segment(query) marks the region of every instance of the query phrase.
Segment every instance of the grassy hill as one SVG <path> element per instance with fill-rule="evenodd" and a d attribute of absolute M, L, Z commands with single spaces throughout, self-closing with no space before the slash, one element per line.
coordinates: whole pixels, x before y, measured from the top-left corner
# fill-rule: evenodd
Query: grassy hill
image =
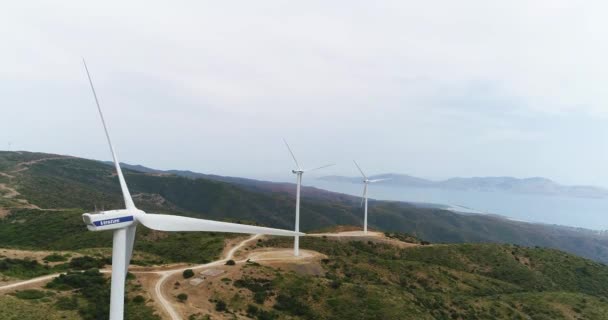
<path fill-rule="evenodd" d="M 315 275 L 266 268 L 253 263 L 244 266 L 246 276 L 223 283 L 234 287 L 226 297 L 214 297 L 217 304 L 221 298 L 227 312 L 246 314 L 256 319 L 605 319 L 608 312 L 608 266 L 550 248 L 554 247 L 607 262 L 608 243 L 600 236 L 565 228 L 508 221 L 488 216 L 461 215 L 433 208 L 420 208 L 404 203 L 371 201 L 370 220 L 372 226 L 390 232 L 406 232 L 435 244 L 401 248 L 381 243 L 356 241 L 346 242 L 306 237 L 301 239 L 302 248 L 318 251 L 329 257 L 321 263 L 323 272 Z M 120 192 L 112 167 L 97 161 L 37 153 L 0 152 L 0 247 L 97 252 L 99 261 L 107 261 L 107 249 L 111 244 L 111 232 L 88 232 L 81 220 L 80 213 L 102 207 L 109 209 L 123 207 Z M 245 222 L 256 222 L 269 226 L 290 228 L 293 220 L 293 198 L 289 192 L 254 190 L 231 183 L 128 170 L 125 174 L 138 207 L 150 211 Z M 49 319 L 105 318 L 108 282 L 95 271 L 89 270 L 54 280 L 44 289 L 0 296 L 0 305 L 15 307 L 0 310 L 0 318 L 28 318 L 37 313 L 45 313 Z M 162 233 L 139 227 L 135 260 L 139 264 L 179 261 L 204 262 L 219 256 L 226 235 L 203 233 Z M 303 203 L 302 214 L 303 230 L 311 230 L 340 225 L 359 225 L 361 216 L 357 201 L 350 198 L 308 195 Z M 71 260 L 51 268 L 25 261 L 9 260 L 0 258 L 0 275 L 18 278 L 70 269 Z M 132 279 L 129 285 L 128 312 L 131 319 L 158 319 L 139 297 L 141 286 Z M 292 239 L 279 237 L 259 242 L 257 246 L 292 247 Z M 192 319 L 204 319 L 204 315 L 193 315 Z M 505 242 L 510 244 L 478 243 L 474 242 Z M 439 244 L 455 242 L 473 242 L 464 244 Z M 412 236 L 397 237 L 412 240 Z"/>
<path fill-rule="evenodd" d="M 608 266 L 551 249 L 529 248 L 513 245 L 473 244 L 430 245 L 400 248 L 386 244 L 359 241 L 343 242 L 320 238 L 303 238 L 301 247 L 318 251 L 329 256 L 322 263 L 324 275 L 310 275 L 279 271 L 260 266 L 244 266 L 243 278 L 233 280 L 233 287 L 248 290 L 251 294 L 237 293 L 233 290 L 224 290 L 228 295 L 213 297 L 227 302 L 227 312 L 246 312 L 258 319 L 400 319 L 605 319 L 608 314 Z M 258 245 L 273 247 L 291 247 L 291 243 L 284 239 L 270 239 Z"/>
<path fill-rule="evenodd" d="M 117 179 L 111 166 L 102 162 L 71 157 L 29 152 L 0 152 L 0 216 L 7 216 L 0 220 L 0 246 L 12 246 L 55 249 L 74 249 L 93 246 L 110 246 L 110 233 L 92 233 L 87 231 L 80 219 L 80 213 L 93 210 L 95 206 L 106 209 L 121 208 L 123 204 Z M 423 208 L 401 202 L 370 201 L 369 223 L 372 228 L 388 231 L 405 232 L 435 243 L 492 242 L 556 248 L 599 261 L 608 262 L 608 237 L 570 228 L 510 221 L 496 217 L 479 215 L 463 215 L 435 208 Z M 247 222 L 282 228 L 293 228 L 294 198 L 283 186 L 270 191 L 267 187 L 261 189 L 234 183 L 199 178 L 195 179 L 162 173 L 125 170 L 126 178 L 137 206 L 149 212 L 170 213 L 223 220 Z M 221 245 L 221 235 L 211 240 L 207 234 L 169 234 L 155 233 L 140 227 L 136 250 L 144 250 L 168 261 L 201 261 L 212 257 Z M 317 191 L 304 194 L 301 211 L 301 229 L 307 231 L 338 225 L 362 225 L 362 215 L 358 200 L 352 197 Z M 203 256 L 196 254 L 197 250 L 176 255 L 173 245 L 182 245 L 191 241 L 201 244 L 200 249 L 212 242 L 216 249 Z M 166 238 L 162 241 L 152 241 L 160 234 Z"/>

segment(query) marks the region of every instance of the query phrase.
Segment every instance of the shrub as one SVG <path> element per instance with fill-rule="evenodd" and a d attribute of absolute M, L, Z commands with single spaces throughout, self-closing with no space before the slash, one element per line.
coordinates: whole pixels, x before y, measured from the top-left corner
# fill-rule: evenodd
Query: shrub
<path fill-rule="evenodd" d="M 72 259 L 69 263 L 69 267 L 74 269 L 81 270 L 85 270 L 97 268 L 101 268 L 105 265 L 105 261 L 101 259 L 97 259 L 93 257 L 88 256 L 85 256 L 81 257 L 77 257 Z"/>
<path fill-rule="evenodd" d="M 272 284 L 271 280 L 266 279 L 248 278 L 242 278 L 234 281 L 234 286 L 238 288 L 246 288 L 254 293 L 253 298 L 255 302 L 259 304 L 263 304 L 269 295 L 272 288 Z"/>
<path fill-rule="evenodd" d="M 192 269 L 187 269 L 183 271 L 183 275 L 184 279 L 186 279 L 190 278 L 194 276 L 194 273 Z"/>
<path fill-rule="evenodd" d="M 47 256 L 43 258 L 43 261 L 52 262 L 60 262 L 67 261 L 67 257 L 57 253 L 53 253 L 53 254 Z"/>
<path fill-rule="evenodd" d="M 257 314 L 259 310 L 257 306 L 250 304 L 249 304 L 247 308 L 246 312 L 248 316 L 252 317 L 256 315 L 258 315 Z"/>
<path fill-rule="evenodd" d="M 53 271 L 47 266 L 43 265 L 39 263 L 35 260 L 25 259 L 14 259 L 7 258 L 3 259 L 0 259 L 0 271 L 3 275 L 10 276 L 23 279 L 30 278 L 42 275 L 51 273 Z"/>
<path fill-rule="evenodd" d="M 263 310 L 260 310 L 259 314 L 257 318 L 259 320 L 273 320 L 278 319 L 278 316 L 276 314 L 276 313 Z"/>
<path fill-rule="evenodd" d="M 342 284 L 343 283 L 339 280 L 334 280 L 330 283 L 330 287 L 334 289 L 338 289 Z"/>
<path fill-rule="evenodd" d="M 185 302 L 188 298 L 188 295 L 184 293 L 181 293 L 177 295 L 177 299 L 181 302 Z"/>
<path fill-rule="evenodd" d="M 226 311 L 227 307 L 227 306 L 225 302 L 221 300 L 217 300 L 216 302 L 216 306 L 215 307 L 216 311 L 222 312 Z"/>
<path fill-rule="evenodd" d="M 231 259 L 229 260 L 225 263 L 225 265 L 229 265 L 232 266 L 236 264 L 234 260 Z"/>
<path fill-rule="evenodd" d="M 29 290 L 17 291 L 15 294 L 16 297 L 20 299 L 31 300 L 41 299 L 41 298 L 45 297 L 45 292 L 40 290 L 28 289 Z"/>
<path fill-rule="evenodd" d="M 296 316 L 310 316 L 311 312 L 308 306 L 297 299 L 283 294 L 279 294 L 276 299 L 276 303 L 274 306 L 275 309 L 288 312 Z"/>
<path fill-rule="evenodd" d="M 139 304 L 143 303 L 145 302 L 145 298 L 143 296 L 139 295 L 137 295 L 137 296 L 133 298 L 133 302 Z"/>

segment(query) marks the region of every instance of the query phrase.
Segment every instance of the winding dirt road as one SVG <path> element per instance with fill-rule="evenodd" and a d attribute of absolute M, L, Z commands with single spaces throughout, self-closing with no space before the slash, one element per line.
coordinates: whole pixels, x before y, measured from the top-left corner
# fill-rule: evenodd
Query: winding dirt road
<path fill-rule="evenodd" d="M 203 269 L 224 265 L 229 260 L 234 259 L 237 252 L 242 249 L 250 243 L 259 239 L 263 235 L 252 235 L 238 243 L 223 254 L 223 257 L 219 260 L 204 264 L 191 266 L 183 265 L 170 269 L 162 270 L 151 270 L 141 271 L 136 269 L 129 271 L 134 274 L 153 274 L 161 276 L 156 281 L 153 290 L 150 290 L 153 299 L 164 314 L 163 318 L 174 320 L 182 320 L 182 318 L 174 307 L 175 300 L 164 295 L 163 289 L 168 279 L 183 272 L 184 270 L 189 269 L 196 271 Z M 275 255 L 270 252 L 253 252 L 234 263 L 239 264 L 246 263 L 249 259 L 257 261 L 286 261 L 307 259 L 316 256 L 306 251 L 301 251 L 301 256 L 295 257 L 291 254 L 292 250 L 279 249 Z M 13 290 L 49 281 L 63 273 L 57 273 L 7 284 L 0 286 L 0 292 Z M 111 273 L 111 269 L 103 269 L 99 272 L 106 273 Z M 284 251 L 291 253 L 286 255 Z M 161 268 L 165 268 L 168 266 L 162 266 Z"/>
<path fill-rule="evenodd" d="M 221 260 L 218 260 L 205 264 L 194 266 L 183 267 L 176 269 L 161 271 L 155 271 L 139 272 L 142 273 L 154 273 L 161 276 L 154 287 L 153 296 L 156 301 L 162 306 L 167 316 L 172 320 L 180 320 L 182 319 L 174 308 L 171 301 L 167 300 L 162 291 L 163 286 L 170 277 L 174 275 L 182 272 L 187 269 L 197 270 L 211 267 L 225 264 L 229 260 L 233 259 L 236 252 L 242 248 L 248 243 L 261 237 L 261 235 L 252 235 L 252 236 L 242 241 L 228 251 Z M 139 273 L 135 271 L 134 273 Z"/>
<path fill-rule="evenodd" d="M 179 313 L 175 308 L 176 301 L 171 297 L 166 297 L 164 291 L 168 291 L 165 287 L 168 280 L 173 276 L 178 275 L 188 268 L 194 271 L 224 265 L 228 260 L 235 260 L 236 264 L 244 264 L 249 260 L 257 262 L 295 262 L 318 258 L 324 256 L 317 252 L 306 250 L 301 250 L 298 257 L 293 256 L 293 249 L 280 248 L 267 248 L 260 250 L 252 251 L 238 260 L 234 259 L 238 251 L 246 247 L 249 243 L 254 242 L 264 235 L 254 235 L 242 240 L 226 251 L 221 259 L 209 263 L 197 265 L 187 265 L 159 266 L 157 270 L 140 270 L 136 267 L 129 271 L 134 274 L 151 274 L 160 276 L 154 280 L 154 286 L 147 289 L 160 310 L 163 314 L 163 318 L 174 320 L 181 320 L 183 319 Z M 62 273 L 56 273 L 35 278 L 2 285 L 0 287 L 0 292 L 14 290 L 18 288 L 26 287 L 44 282 L 48 282 Z M 106 273 L 111 273 L 111 269 L 103 269 L 99 272 Z M 355 234 L 349 234 L 349 236 L 355 236 Z"/>
<path fill-rule="evenodd" d="M 167 280 L 173 275 L 181 273 L 187 269 L 197 270 L 225 264 L 229 260 L 234 258 L 236 252 L 246 246 L 249 242 L 254 241 L 261 237 L 263 235 L 253 235 L 243 240 L 226 252 L 221 260 L 217 260 L 206 264 L 191 266 L 181 266 L 175 269 L 152 271 L 144 271 L 130 270 L 131 273 L 136 274 L 155 274 L 160 275 L 160 277 L 155 284 L 154 289 L 151 293 L 155 301 L 158 301 L 159 305 L 163 308 L 163 312 L 172 320 L 180 320 L 182 319 L 173 307 L 172 302 L 165 297 L 162 291 L 163 286 Z M 60 276 L 63 273 L 57 273 L 7 284 L 0 286 L 0 292 L 10 290 L 12 290 L 30 285 L 49 281 L 56 277 Z M 106 273 L 111 273 L 111 269 L 103 269 L 99 272 Z M 238 262 L 240 263 L 245 262 L 246 259 Z"/>

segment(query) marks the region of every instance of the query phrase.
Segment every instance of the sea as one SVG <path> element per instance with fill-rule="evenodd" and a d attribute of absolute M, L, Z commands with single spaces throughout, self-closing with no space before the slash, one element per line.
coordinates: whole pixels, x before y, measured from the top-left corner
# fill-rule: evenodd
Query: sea
<path fill-rule="evenodd" d="M 536 195 L 491 191 L 455 190 L 432 188 L 393 187 L 380 184 L 371 184 L 368 191 L 369 197 L 374 199 L 438 204 L 455 211 L 486 214 L 497 214 L 509 219 L 528 222 L 552 224 L 585 228 L 595 230 L 608 230 L 608 199 L 585 198 L 543 195 Z M 333 182 L 316 179 L 311 179 L 305 184 L 326 190 L 358 196 L 362 195 L 363 185 L 348 183 Z"/>

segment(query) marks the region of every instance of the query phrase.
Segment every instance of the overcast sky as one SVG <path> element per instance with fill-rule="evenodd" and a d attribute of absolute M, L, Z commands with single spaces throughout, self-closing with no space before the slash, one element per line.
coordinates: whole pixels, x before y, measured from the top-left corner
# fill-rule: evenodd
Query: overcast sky
<path fill-rule="evenodd" d="M 334 162 L 339 164 L 323 173 L 356 175 L 351 159 L 357 159 L 370 174 L 385 172 L 405 173 L 430 178 L 458 176 L 543 176 L 568 184 L 592 184 L 608 186 L 606 139 L 608 135 L 608 54 L 606 4 L 575 1 L 347 1 L 124 1 L 7 1 L 0 10 L 0 149 L 7 149 L 10 140 L 14 149 L 58 153 L 107 160 L 111 159 L 80 59 L 86 57 L 121 161 L 165 169 L 186 169 L 217 174 L 290 180 L 293 164 L 280 138 L 286 138 L 305 167 Z"/>

